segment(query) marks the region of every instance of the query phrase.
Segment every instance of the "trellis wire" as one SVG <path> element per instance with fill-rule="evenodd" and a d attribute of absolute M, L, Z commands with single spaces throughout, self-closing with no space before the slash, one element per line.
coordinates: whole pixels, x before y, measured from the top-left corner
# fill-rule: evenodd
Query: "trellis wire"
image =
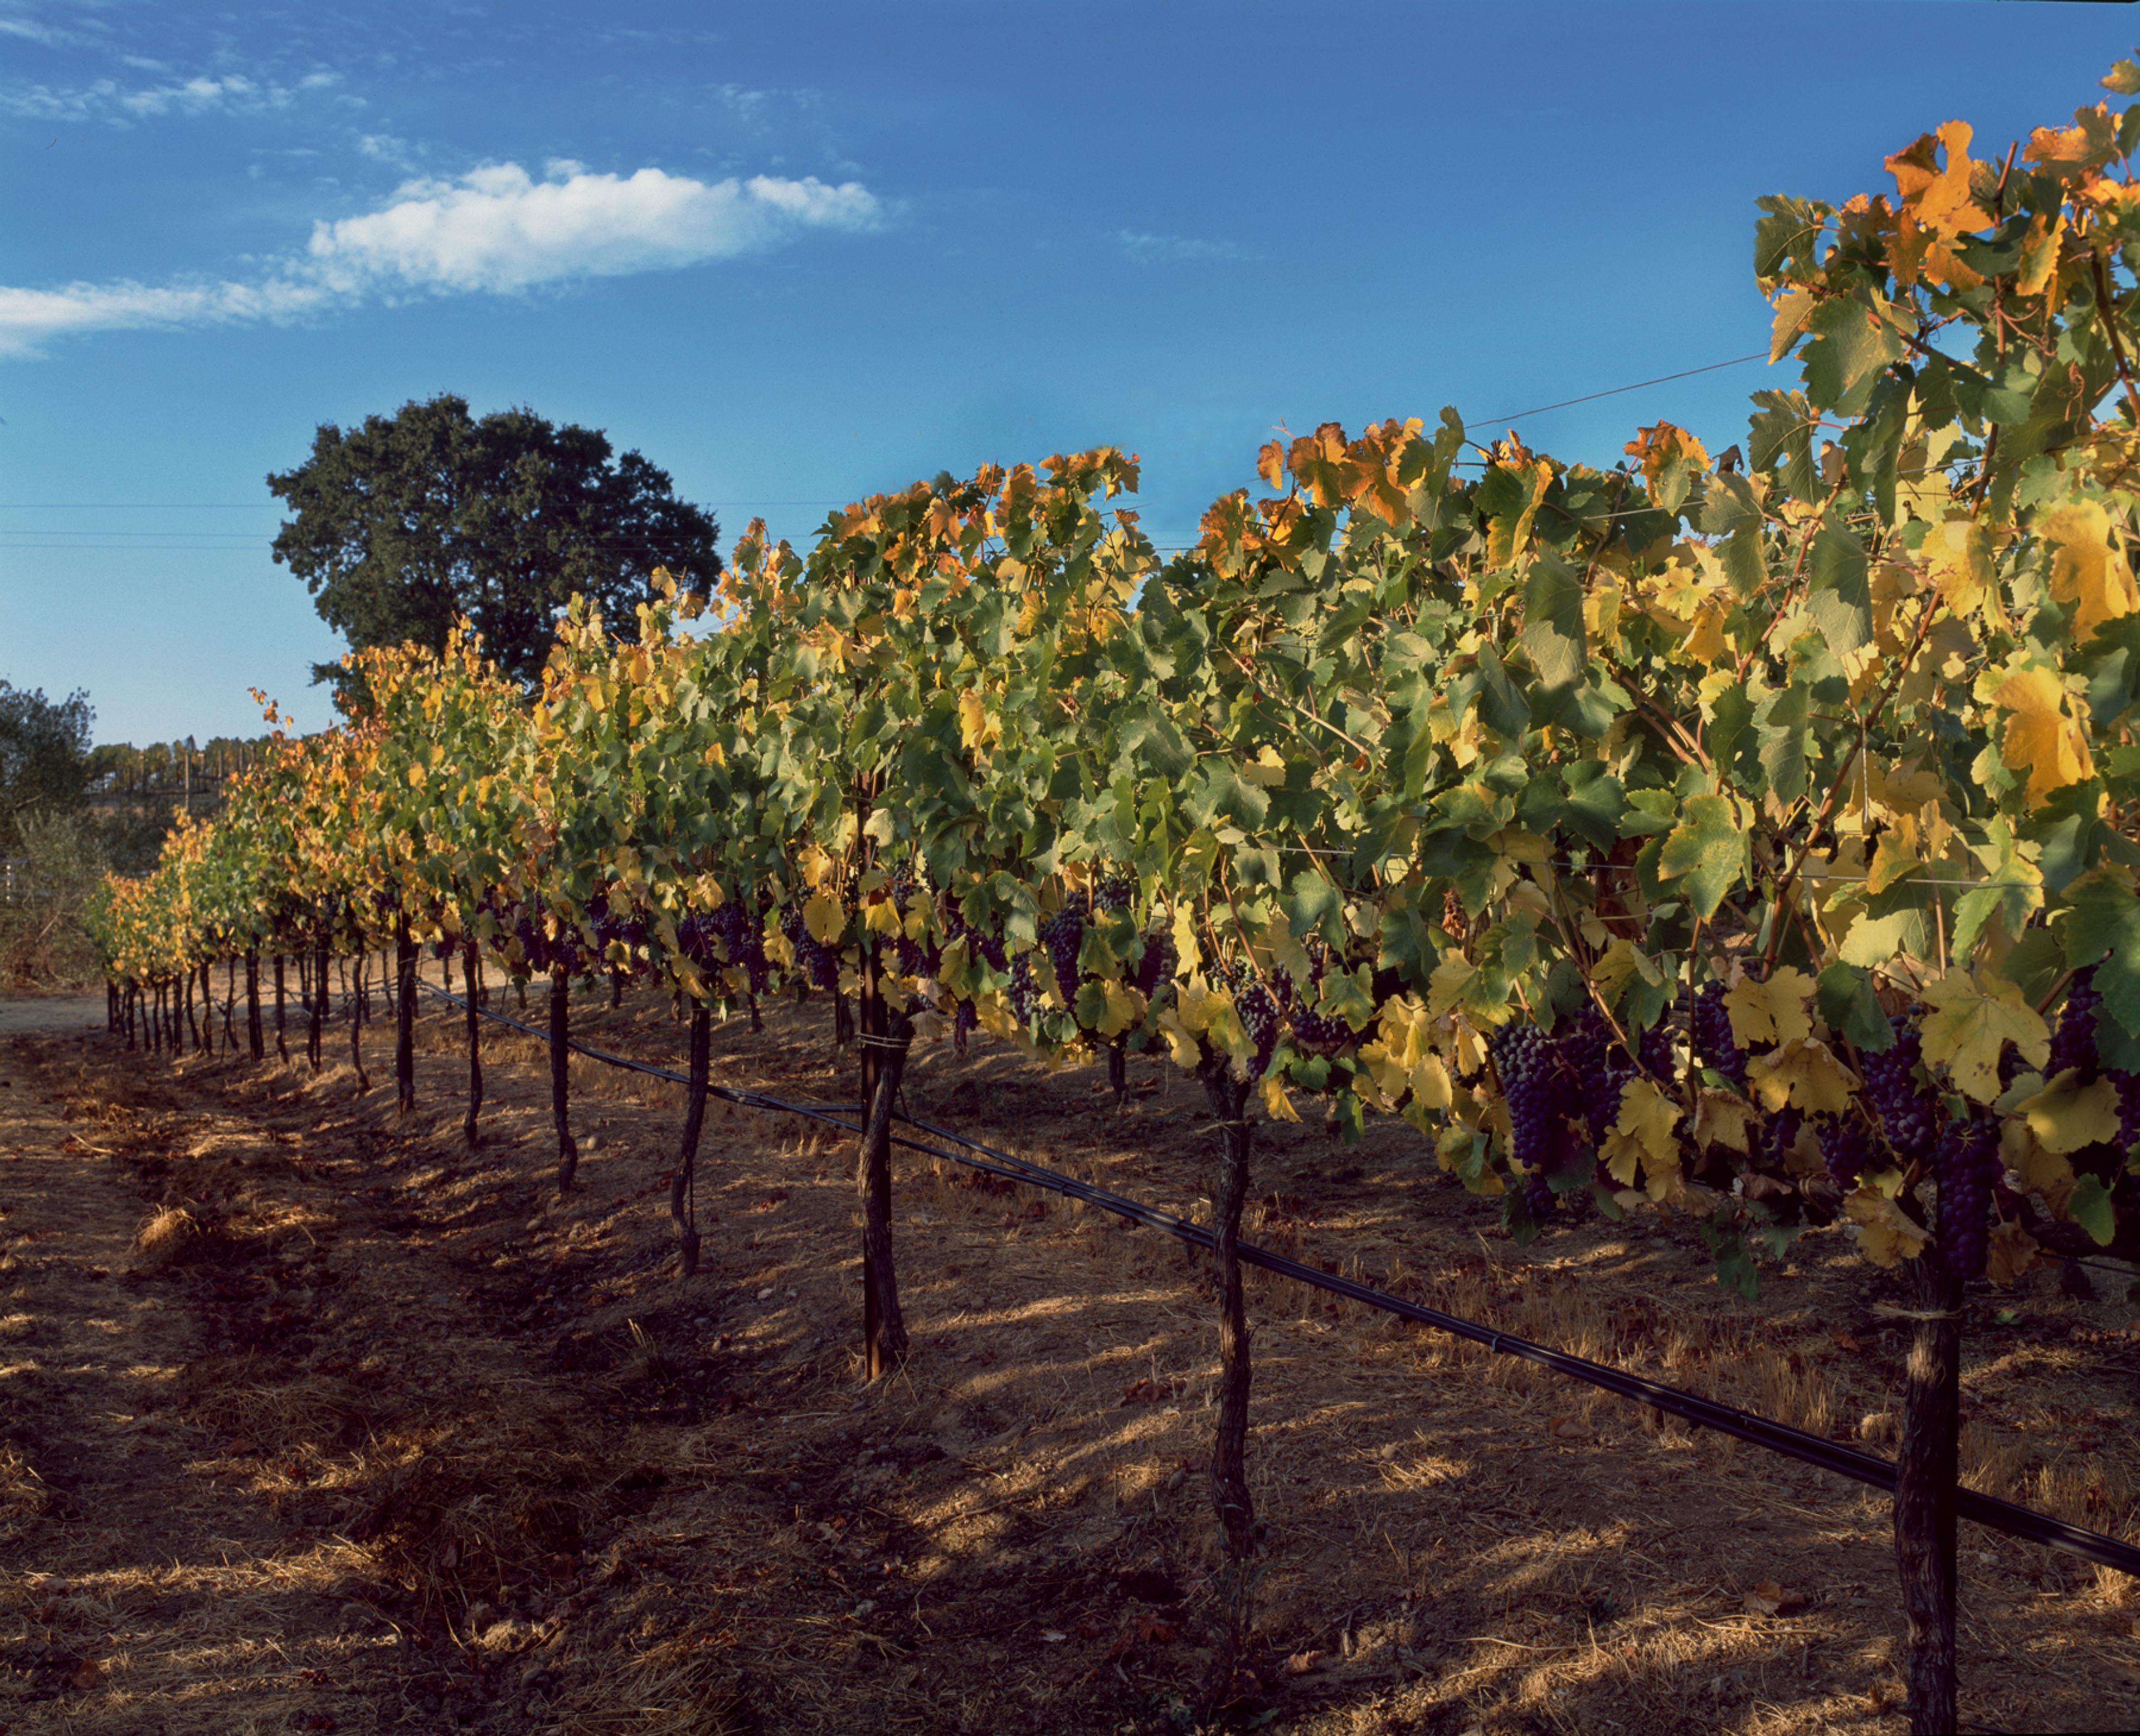
<path fill-rule="evenodd" d="M 1259 1269 L 1538 1366 L 1892 1495 L 1897 1479 L 1894 1463 L 1692 1392 L 1647 1380 L 1394 1295 L 1241 1241 L 1238 1257 Z M 1012 1181 L 1041 1188 L 1174 1237 L 1192 1248 L 1208 1252 L 1215 1246 L 1214 1233 L 1199 1224 L 1053 1170 L 903 1112 L 896 1119 L 962 1150 L 893 1135 L 895 1145 Z M 1980 1524 L 2123 1572 L 2140 1576 L 2140 1547 L 1957 1484 L 1957 1513 Z M 800 1116 L 859 1135 L 861 1125 L 827 1108 L 708 1083 L 709 1094 L 744 1107 Z M 602 1051 L 568 1037 L 569 1048 L 601 1063 L 688 1086 L 689 1078 L 675 1071 Z M 480 1007 L 482 1016 L 547 1042 L 546 1031 Z M 425 983 L 428 993 L 463 1008 L 466 999 Z"/>

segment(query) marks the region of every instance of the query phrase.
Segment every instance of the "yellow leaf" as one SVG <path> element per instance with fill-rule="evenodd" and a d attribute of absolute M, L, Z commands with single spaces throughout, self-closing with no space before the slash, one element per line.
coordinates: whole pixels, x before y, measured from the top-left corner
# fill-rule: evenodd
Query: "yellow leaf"
<path fill-rule="evenodd" d="M 1945 1064 L 1958 1087 L 1968 1096 L 1988 1105 L 2002 1093 L 1998 1072 L 2000 1052 L 2005 1042 L 2015 1042 L 2027 1065 L 2040 1068 L 2049 1056 L 2049 1034 L 2046 1024 L 2013 983 L 1987 975 L 1981 988 L 1966 974 L 1957 973 L 1925 983 L 1922 997 L 1935 1010 L 1925 1017 L 1922 1027 L 1922 1053 L 1927 1064 Z"/>
<path fill-rule="evenodd" d="M 2017 1224 L 2002 1221 L 1995 1225 L 1990 1236 L 1987 1258 L 1987 1276 L 1993 1283 L 2001 1288 L 2010 1288 L 2016 1279 L 2039 1263 L 2039 1244 L 2031 1235 Z"/>
<path fill-rule="evenodd" d="M 1099 1027 L 1100 1035 L 1112 1038 L 1141 1022 L 1148 1006 L 1145 995 L 1113 978 L 1108 978 L 1102 984 L 1107 1008 Z"/>
<path fill-rule="evenodd" d="M 1861 1253 L 1882 1268 L 1894 1268 L 1902 1259 L 1918 1257 L 1929 1237 L 1926 1231 L 1912 1221 L 1889 1195 L 1875 1188 L 1862 1187 L 1846 1201 L 1846 1214 L 1859 1226 L 1858 1244 Z"/>
<path fill-rule="evenodd" d="M 2008 1119 L 2000 1125 L 2000 1162 L 2018 1177 L 2023 1190 L 2038 1194 L 2055 1216 L 2062 1217 L 2079 1181 L 2069 1157 L 2044 1148 L 2025 1120 Z"/>
<path fill-rule="evenodd" d="M 2041 1091 L 2019 1105 L 2019 1111 L 2039 1141 L 2050 1152 L 2069 1155 L 2092 1145 L 2113 1141 L 2120 1127 L 2119 1090 L 2109 1077 L 2099 1077 L 2086 1086 L 2080 1084 L 2080 1070 L 2070 1068 L 2060 1072 Z"/>
<path fill-rule="evenodd" d="M 2054 214 L 2039 213 L 2031 222 L 2021 244 L 2020 265 L 2015 280 L 2016 290 L 2023 295 L 2032 296 L 2043 292 L 2051 282 L 2059 261 L 2059 246 L 2067 226 L 2063 207 Z"/>
<path fill-rule="evenodd" d="M 1699 1091 L 1693 1132 L 1696 1142 L 1705 1150 L 1719 1143 L 1744 1154 L 1752 1150 L 1748 1131 L 1757 1114 L 1753 1106 L 1734 1092 L 1706 1088 Z"/>
<path fill-rule="evenodd" d="M 1680 648 L 1684 657 L 1706 668 L 1714 665 L 1726 656 L 1731 648 L 1723 628 L 1733 606 L 1729 592 L 1720 590 L 1711 592 L 1701 603 L 1692 625 Z"/>
<path fill-rule="evenodd" d="M 888 898 L 881 898 L 866 904 L 863 910 L 864 926 L 867 931 L 894 937 L 901 934 L 902 926 L 896 905 Z"/>
<path fill-rule="evenodd" d="M 2054 599 L 2077 606 L 2071 628 L 2075 642 L 2085 642 L 2102 623 L 2140 611 L 2140 593 L 2127 558 L 2117 545 L 2108 515 L 2100 504 L 2089 501 L 2062 505 L 2044 516 L 2036 527 L 2039 534 L 2054 548 L 2049 586 Z"/>
<path fill-rule="evenodd" d="M 1735 1042 L 1743 1048 L 1759 1042 L 1784 1043 L 1811 1036 L 1813 1027 L 1804 1005 L 1815 987 L 1813 978 L 1794 967 L 1779 967 L 1765 983 L 1744 976 L 1726 993 L 1724 1003 Z"/>
<path fill-rule="evenodd" d="M 820 892 L 813 894 L 805 903 L 803 915 L 807 931 L 822 944 L 831 945 L 839 941 L 845 931 L 847 920 L 844 910 L 838 901 Z"/>
<path fill-rule="evenodd" d="M 1256 760 L 1238 767 L 1238 774 L 1243 782 L 1266 787 L 1283 786 L 1286 777 L 1286 763 L 1271 746 L 1266 744 L 1259 749 Z"/>
<path fill-rule="evenodd" d="M 1617 1120 L 1603 1142 L 1601 1153 L 1615 1179 L 1625 1186 L 1633 1186 L 1638 1161 L 1654 1198 L 1661 1183 L 1678 1178 L 1681 1158 L 1675 1129 L 1684 1111 L 1652 1080 L 1637 1076 L 1623 1086 Z"/>
<path fill-rule="evenodd" d="M 1000 737 L 999 725 L 991 716 L 979 691 L 969 689 L 960 695 L 958 707 L 962 745 L 969 750 L 996 742 Z"/>
<path fill-rule="evenodd" d="M 1858 1078 L 1820 1041 L 1808 1038 L 1789 1041 L 1770 1053 L 1750 1059 L 1747 1067 L 1749 1085 L 1765 1107 L 1774 1113 L 1790 1105 L 1809 1113 L 1847 1113 Z"/>
<path fill-rule="evenodd" d="M 1989 541 L 1981 527 L 1968 517 L 1956 517 L 1929 527 L 1920 551 L 1927 576 L 1954 615 L 1966 617 L 1977 612 L 1994 600 L 1994 577 Z"/>
<path fill-rule="evenodd" d="M 2010 674 L 1991 694 L 1995 704 L 2010 714 L 2000 743 L 2000 755 L 2010 769 L 2030 768 L 2026 798 L 2039 807 L 2057 789 L 2088 779 L 2093 773 L 2085 727 L 2069 713 L 2069 697 L 2055 671 L 2034 667 Z"/>
<path fill-rule="evenodd" d="M 1300 1117 L 1293 1106 L 1280 1080 L 1275 1073 L 1265 1077 L 1262 1083 L 1262 1094 L 1266 1111 L 1272 1120 L 1298 1123 Z"/>

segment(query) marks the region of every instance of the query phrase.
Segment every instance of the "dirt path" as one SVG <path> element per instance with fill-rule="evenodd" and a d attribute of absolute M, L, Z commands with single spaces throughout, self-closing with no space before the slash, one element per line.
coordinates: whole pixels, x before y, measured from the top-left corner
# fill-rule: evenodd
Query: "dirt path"
<path fill-rule="evenodd" d="M 103 1030 L 106 1016 L 106 1000 L 101 993 L 0 998 L 0 1038 L 25 1034 L 64 1035 Z"/>
<path fill-rule="evenodd" d="M 1215 1371 L 1206 1276 L 1173 1245 L 962 1172 L 901 1171 L 898 1257 L 915 1357 L 895 1380 L 856 1384 L 852 1182 L 833 1136 L 724 1108 L 709 1123 L 699 1189 L 707 1272 L 679 1282 L 665 1202 L 677 1107 L 666 1087 L 574 1064 L 582 1188 L 555 1195 L 542 1050 L 520 1037 L 490 1046 L 484 1145 L 463 1144 L 454 1022 L 420 1024 L 418 1113 L 398 1117 L 378 1032 L 369 1094 L 351 1072 L 132 1055 L 103 1037 L 0 1038 L 0 1736 L 241 1736 L 296 1729 L 531 1736 L 724 1736 L 905 1729 L 934 1736 L 1173 1736 L 1208 1640 L 1210 1512 L 1200 1473 Z M 1541 1736 L 1547 1732 L 1892 1733 L 1897 1630 L 1884 1508 L 1863 1493 L 1291 1287 L 1258 1280 L 1253 1479 L 1269 1546 L 1253 1719 L 1302 1736 Z M 1751 1308 L 1721 1298 L 1686 1226 L 1595 1224 L 1519 1251 L 1393 1127 L 1346 1152 L 1309 1129 L 1261 1129 L 1258 1237 L 1493 1323 L 1859 1439 L 1890 1426 L 1899 1347 L 1855 1267 L 1811 1245 Z M 2136 1511 L 2130 1341 L 2119 1309 L 2061 1297 L 2047 1274 L 1995 1325 L 1972 1320 L 1973 1460 L 2006 1492 L 2115 1529 Z M 2041 1552 L 1971 1532 L 1964 1563 L 1966 1705 L 1985 1727 L 2085 1729 L 2140 1722 L 2131 1587 Z M 1195 1212 L 1200 1115 L 1162 1068 L 1136 1062 L 1129 1111 L 1107 1109 L 1096 1069 L 1049 1073 L 993 1046 L 917 1057 L 914 1106 L 1174 1209 Z M 853 1088 L 815 1005 L 718 1032 L 721 1077 L 837 1101 Z M 586 1014 L 591 1040 L 669 1060 L 678 1035 L 661 998 Z"/>

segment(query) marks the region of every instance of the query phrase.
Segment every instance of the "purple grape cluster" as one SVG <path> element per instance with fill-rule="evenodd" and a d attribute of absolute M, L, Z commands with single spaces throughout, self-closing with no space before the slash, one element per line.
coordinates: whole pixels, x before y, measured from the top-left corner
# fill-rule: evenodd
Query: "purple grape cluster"
<path fill-rule="evenodd" d="M 1156 993 L 1161 984 L 1173 977 L 1177 959 L 1171 930 L 1156 927 L 1143 936 L 1142 950 L 1131 979 L 1136 990 L 1148 998 Z"/>
<path fill-rule="evenodd" d="M 587 967 L 578 931 L 573 925 L 561 922 L 555 940 L 544 934 L 543 913 L 539 905 L 521 905 L 513 907 L 511 928 L 532 972 L 540 975 L 558 969 L 572 976 L 582 973 Z"/>
<path fill-rule="evenodd" d="M 2094 987 L 2095 968 L 2092 966 L 2076 973 L 2069 987 L 2056 1030 L 2053 1034 L 2045 1068 L 2046 1077 L 2053 1077 L 2070 1067 L 2093 1071 L 2097 1064 L 2096 1025 L 2101 996 Z"/>
<path fill-rule="evenodd" d="M 598 891 L 591 902 L 591 914 L 590 920 L 595 943 L 595 957 L 606 961 L 608 946 L 620 942 L 636 961 L 646 944 L 647 929 L 644 914 L 636 911 L 621 918 L 611 914 L 607 897 Z"/>
<path fill-rule="evenodd" d="M 1028 1026 L 1039 1010 L 1039 996 L 1031 966 L 1031 954 L 1021 952 L 1011 964 L 1009 997 L 1014 1017 L 1021 1026 Z"/>
<path fill-rule="evenodd" d="M 1136 880 L 1125 875 L 1112 874 L 1103 877 L 1098 881 L 1092 895 L 1092 909 L 1104 914 L 1118 914 L 1130 909 L 1136 890 Z"/>
<path fill-rule="evenodd" d="M 1552 1036 L 1530 1025 L 1510 1025 L 1495 1032 L 1488 1044 L 1511 1121 L 1513 1160 L 1528 1175 L 1543 1178 L 1557 1167 L 1569 1150 L 1569 1117 L 1577 1108 L 1579 1080 Z"/>
<path fill-rule="evenodd" d="M 1823 1115 L 1816 1117 L 1816 1134 L 1829 1178 L 1842 1193 L 1853 1193 L 1872 1160 L 1872 1136 L 1867 1124 L 1855 1116 Z"/>
<path fill-rule="evenodd" d="M 1932 1154 L 1938 1188 L 1937 1242 L 1949 1273 L 1966 1280 L 1981 1276 L 1986 1265 L 1992 1193 L 2002 1174 L 1998 1123 L 1986 1116 L 1975 1116 L 1948 1123 Z"/>
<path fill-rule="evenodd" d="M 1937 1136 L 1939 1113 L 1937 1097 L 1920 1081 L 1921 1035 L 1905 1013 L 1890 1018 L 1895 1040 L 1885 1052 L 1861 1054 L 1865 1097 L 1879 1121 L 1887 1145 L 1905 1165 L 1928 1156 Z"/>
<path fill-rule="evenodd" d="M 1743 1089 L 1746 1080 L 1746 1056 L 1737 1045 L 1725 1004 L 1725 987 L 1720 979 L 1712 978 L 1704 983 L 1695 996 L 1691 1017 L 1691 1034 L 1696 1057 L 1701 1065 L 1712 1068 L 1735 1086 Z"/>
<path fill-rule="evenodd" d="M 1285 989 L 1283 1003 L 1288 1016 L 1293 1046 L 1304 1055 L 1334 1056 L 1355 1039 L 1356 1033 L 1344 1018 L 1313 1011 L 1328 963 L 1328 949 L 1319 940 L 1310 940 L 1306 947 L 1311 969 L 1308 983 L 1297 990 L 1289 976 L 1280 970 Z"/>
<path fill-rule="evenodd" d="M 1259 982 L 1251 983 L 1236 995 L 1234 1003 L 1244 1032 L 1254 1048 L 1249 1072 L 1251 1079 L 1261 1079 L 1268 1069 L 1279 1045 L 1281 1027 L 1281 1010 L 1269 988 Z"/>
<path fill-rule="evenodd" d="M 1067 1007 L 1072 1004 L 1082 978 L 1078 961 L 1091 905 L 1088 896 L 1082 890 L 1072 893 L 1059 910 L 1039 926 L 1039 938 L 1048 951 L 1055 973 L 1058 992 Z"/>

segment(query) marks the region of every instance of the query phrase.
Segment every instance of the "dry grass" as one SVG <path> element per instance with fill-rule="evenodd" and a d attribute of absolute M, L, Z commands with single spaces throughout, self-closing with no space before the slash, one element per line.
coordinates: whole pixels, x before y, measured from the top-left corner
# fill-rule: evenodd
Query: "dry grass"
<path fill-rule="evenodd" d="M 664 1185 L 677 1112 L 666 1086 L 574 1063 L 583 1189 L 553 1197 L 542 1048 L 519 1037 L 487 1047 L 486 1145 L 459 1144 L 456 1030 L 438 1018 L 420 1027 L 420 1111 L 406 1121 L 341 1064 L 319 1076 L 189 1061 L 176 1076 L 120 1068 L 96 1048 L 0 1052 L 0 1073 L 34 1064 L 111 1160 L 60 1156 L 4 1233 L 41 1212 L 81 1244 L 14 1245 L 33 1335 L 0 1359 L 0 1416 L 26 1397 L 76 1431 L 65 1513 L 44 1490 L 58 1437 L 31 1431 L 0 1468 L 0 1518 L 35 1569 L 0 1584 L 0 1719 L 64 1731 L 447 1729 L 464 1717 L 499 1736 L 714 1736 L 748 1731 L 1162 1732 L 1198 1675 L 1209 1618 L 1211 1527 L 1202 1472 L 1216 1371 L 1209 1273 L 1179 1245 L 949 1166 L 903 1162 L 895 1222 L 915 1359 L 876 1389 L 856 1384 L 851 1154 L 832 1130 L 717 1108 L 700 1158 L 707 1274 L 677 1282 Z M 1801 1733 L 1894 1729 L 1899 1637 L 1883 1508 L 1866 1493 L 1516 1362 L 1259 1275 L 1252 1480 L 1265 1537 L 1253 1712 L 1307 1736 L 1608 1729 Z M 1311 1130 L 1259 1130 L 1258 1238 L 1449 1310 L 1828 1433 L 1881 1440 L 1897 1404 L 1900 1344 L 1862 1269 L 1814 1236 L 1750 1308 L 1716 1292 L 1695 1237 L 1672 1223 L 1594 1224 L 1518 1250 L 1393 1127 L 1347 1151 Z M 2136 1536 L 2133 1351 L 2076 1344 L 2113 1317 L 2044 1287 L 2020 1297 L 2018 1326 L 1971 1325 L 1965 1464 L 1972 1484 Z M 2036 1549 L 1972 1532 L 1965 1537 L 1965 1704 L 1986 1727 L 2076 1729 L 2140 1724 L 2132 1585 Z M 984 1045 L 917 1058 L 912 1108 L 1174 1209 L 1195 1212 L 1208 1155 L 1199 1096 L 1142 1062 L 1119 1116 L 1090 1070 L 1047 1071 Z M 716 1031 L 720 1077 L 843 1104 L 855 1088 L 822 1002 Z M 594 1040 L 670 1061 L 678 1040 L 663 1003 L 586 1018 Z M 366 1035 L 375 1086 L 389 1073 L 383 1026 Z M 1770 1582 L 1791 1595 L 1772 1612 L 1748 1596 Z"/>

